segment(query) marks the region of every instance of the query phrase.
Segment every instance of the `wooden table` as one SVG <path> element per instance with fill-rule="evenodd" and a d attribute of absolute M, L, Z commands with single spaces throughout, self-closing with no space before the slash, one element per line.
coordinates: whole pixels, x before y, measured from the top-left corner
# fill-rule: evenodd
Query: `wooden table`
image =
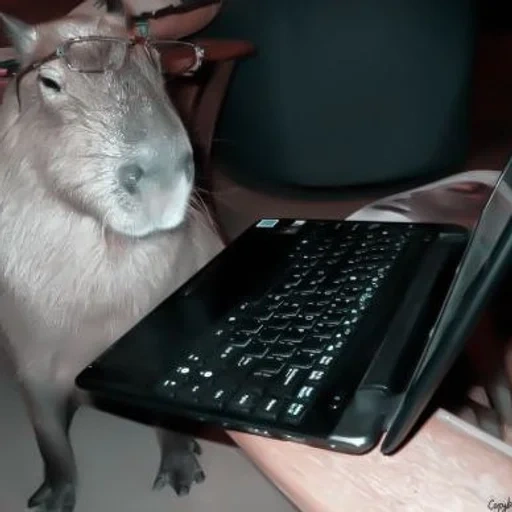
<path fill-rule="evenodd" d="M 383 456 L 378 448 L 364 456 L 351 456 L 308 447 L 303 445 L 233 432 L 228 432 L 231 437 L 270 480 L 303 512 L 338 512 L 363 510 L 373 512 L 417 511 L 462 512 L 493 510 L 504 512 L 512 508 L 487 508 L 493 504 L 506 503 L 512 496 L 512 447 L 486 434 L 444 410 L 440 409 L 402 450 L 392 456 Z"/>

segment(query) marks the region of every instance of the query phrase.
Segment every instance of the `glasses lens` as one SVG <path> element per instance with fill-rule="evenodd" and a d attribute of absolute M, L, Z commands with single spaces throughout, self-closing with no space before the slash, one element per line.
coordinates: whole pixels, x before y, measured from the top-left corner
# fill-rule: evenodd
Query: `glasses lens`
<path fill-rule="evenodd" d="M 164 41 L 152 41 L 151 45 L 159 52 L 161 60 L 161 64 L 165 72 L 170 74 L 181 75 L 194 71 L 201 65 L 201 57 L 199 49 L 195 45 L 178 42 Z"/>
<path fill-rule="evenodd" d="M 71 67 L 81 72 L 100 72 L 108 70 L 116 70 L 121 68 L 125 60 L 127 49 L 127 44 L 123 41 L 95 39 L 74 41 L 67 47 L 66 54 L 66 59 Z"/>

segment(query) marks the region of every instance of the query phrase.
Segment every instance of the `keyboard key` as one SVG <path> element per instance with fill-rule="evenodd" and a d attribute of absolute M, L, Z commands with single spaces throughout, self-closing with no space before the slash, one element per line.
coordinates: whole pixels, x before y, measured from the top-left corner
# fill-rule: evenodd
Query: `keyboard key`
<path fill-rule="evenodd" d="M 327 373 L 326 370 L 313 370 L 309 375 L 306 381 L 306 384 L 313 383 L 318 383 L 322 381 L 325 377 Z"/>
<path fill-rule="evenodd" d="M 307 411 L 305 404 L 300 402 L 291 402 L 286 409 L 281 419 L 285 424 L 289 424 L 295 426 L 299 425 L 302 421 Z"/>
<path fill-rule="evenodd" d="M 186 363 L 191 366 L 193 367 L 197 367 L 201 365 L 202 361 L 202 360 L 201 356 L 194 352 L 190 352 L 185 358 Z"/>
<path fill-rule="evenodd" d="M 318 336 L 310 335 L 305 338 L 300 345 L 301 352 L 321 353 L 324 349 L 326 343 L 325 338 Z"/>
<path fill-rule="evenodd" d="M 308 276 L 312 279 L 316 279 L 321 280 L 327 277 L 328 274 L 326 269 L 319 268 L 311 270 Z"/>
<path fill-rule="evenodd" d="M 243 353 L 243 348 L 232 345 L 225 345 L 221 348 L 219 353 L 212 356 L 210 360 L 208 360 L 206 364 L 215 367 L 225 367 L 229 366 L 235 362 Z"/>
<path fill-rule="evenodd" d="M 292 345 L 285 345 L 279 344 L 271 346 L 269 353 L 268 352 L 269 357 L 281 359 L 287 359 L 291 357 L 297 349 Z"/>
<path fill-rule="evenodd" d="M 165 379 L 161 384 L 157 386 L 157 392 L 159 395 L 170 399 L 174 397 L 180 385 L 177 380 L 173 379 Z"/>
<path fill-rule="evenodd" d="M 321 315 L 324 310 L 326 305 L 324 299 L 324 304 L 320 304 L 312 302 L 308 302 L 305 306 L 304 311 L 304 315 L 307 317 L 315 317 Z"/>
<path fill-rule="evenodd" d="M 197 379 L 198 383 L 202 383 L 206 385 L 210 385 L 213 381 L 216 376 L 216 371 L 213 370 L 208 367 L 206 367 L 201 369 L 198 373 Z"/>
<path fill-rule="evenodd" d="M 250 345 L 245 348 L 245 352 L 247 356 L 251 356 L 254 358 L 261 358 L 266 355 L 269 349 L 267 345 L 260 343 L 252 342 Z"/>
<path fill-rule="evenodd" d="M 335 356 L 340 353 L 343 348 L 344 348 L 345 342 L 344 338 L 339 339 L 333 338 L 335 339 L 331 341 L 325 346 L 324 351 L 325 354 L 331 356 Z"/>
<path fill-rule="evenodd" d="M 317 394 L 318 390 L 318 386 L 307 385 L 303 385 L 295 395 L 294 400 L 301 402 L 312 402 Z"/>
<path fill-rule="evenodd" d="M 228 411 L 235 413 L 244 414 L 248 414 L 255 407 L 261 396 L 259 391 L 251 389 L 243 389 L 238 391 L 230 401 L 227 407 Z"/>
<path fill-rule="evenodd" d="M 297 315 L 294 319 L 293 323 L 296 328 L 305 329 L 310 329 L 315 323 L 317 321 L 317 317 L 313 315 L 304 315 L 300 314 L 302 315 Z"/>
<path fill-rule="evenodd" d="M 282 375 L 278 377 L 272 388 L 272 392 L 277 396 L 293 396 L 302 384 L 307 374 L 306 370 L 294 367 L 289 367 Z"/>
<path fill-rule="evenodd" d="M 280 343 L 288 344 L 292 343 L 293 344 L 297 344 L 301 342 L 305 338 L 306 334 L 306 330 L 304 329 L 294 327 L 290 327 L 283 332 L 280 339 Z"/>
<path fill-rule="evenodd" d="M 334 362 L 334 356 L 329 355 L 325 355 L 321 357 L 318 363 L 319 367 L 323 369 L 324 368 L 329 368 Z"/>
<path fill-rule="evenodd" d="M 263 300 L 265 304 L 265 307 L 272 311 L 276 310 L 284 301 L 284 297 L 280 295 L 274 294 L 276 293 L 271 293 L 266 296 Z"/>
<path fill-rule="evenodd" d="M 229 344 L 236 347 L 246 347 L 250 342 L 252 338 L 250 334 L 240 332 L 238 333 L 234 333 L 229 339 Z"/>
<path fill-rule="evenodd" d="M 340 290 L 337 294 L 334 300 L 343 304 L 348 305 L 355 303 L 359 297 L 358 296 L 357 294 L 349 293 L 348 291 L 344 290 Z"/>
<path fill-rule="evenodd" d="M 317 287 L 321 287 L 322 283 L 324 283 L 326 278 L 325 276 L 310 276 L 313 278 L 304 280 L 304 284 L 308 287 L 312 287 L 316 288 Z"/>
<path fill-rule="evenodd" d="M 349 314 L 349 310 L 348 306 L 344 303 L 339 301 L 334 300 L 326 309 L 323 314 L 319 320 L 322 323 L 327 323 L 324 321 L 324 317 L 331 318 L 335 316 L 341 317 L 341 323 L 348 314 Z M 336 322 L 340 324 L 340 321 Z"/>
<path fill-rule="evenodd" d="M 236 368 L 241 370 L 245 370 L 246 373 L 249 373 L 256 365 L 258 361 L 255 357 L 245 354 L 238 360 L 235 366 Z"/>
<path fill-rule="evenodd" d="M 262 420 L 275 421 L 280 413 L 283 405 L 283 399 L 278 397 L 266 397 L 257 406 L 254 411 L 254 416 Z"/>
<path fill-rule="evenodd" d="M 290 359 L 289 364 L 299 368 L 308 369 L 312 368 L 315 364 L 319 357 L 316 354 L 308 352 L 303 352 L 301 348 L 301 350 L 293 355 Z"/>
<path fill-rule="evenodd" d="M 219 410 L 223 408 L 225 404 L 234 394 L 237 388 L 237 384 L 233 381 L 229 379 L 223 379 L 221 378 L 213 385 L 205 389 L 198 402 L 204 407 Z"/>
<path fill-rule="evenodd" d="M 257 336 L 257 340 L 262 343 L 268 344 L 272 344 L 276 342 L 279 338 L 282 332 L 283 331 L 275 329 L 269 328 L 264 328 Z"/>
<path fill-rule="evenodd" d="M 263 325 L 262 323 L 254 319 L 244 318 L 237 326 L 238 331 L 253 334 L 258 333 L 262 329 Z"/>
<path fill-rule="evenodd" d="M 198 384 L 187 384 L 187 385 L 178 390 L 175 397 L 178 402 L 189 405 L 198 403 L 201 396 L 203 392 L 203 387 Z"/>
<path fill-rule="evenodd" d="M 299 312 L 299 305 L 297 304 L 292 304 L 284 303 L 277 311 L 278 315 L 282 318 L 289 317 L 295 317 Z"/>
<path fill-rule="evenodd" d="M 345 320 L 346 316 L 346 315 L 342 314 L 331 313 L 323 315 L 322 315 L 319 322 L 324 324 L 328 326 L 334 326 L 334 327 L 339 325 Z"/>
<path fill-rule="evenodd" d="M 269 387 L 273 386 L 275 381 L 276 376 L 274 374 L 261 372 L 257 367 L 253 372 L 244 382 L 243 386 L 256 391 L 260 394 L 265 394 Z"/>
<path fill-rule="evenodd" d="M 311 332 L 319 337 L 330 338 L 335 334 L 338 329 L 338 326 L 334 325 L 329 325 L 322 322 L 319 322 L 312 328 Z"/>
<path fill-rule="evenodd" d="M 241 305 L 238 306 L 238 310 L 242 312 L 246 312 L 251 306 L 251 303 L 246 301 L 243 302 L 239 304 Z"/>
<path fill-rule="evenodd" d="M 226 322 L 222 327 L 214 330 L 212 344 L 215 343 L 219 343 L 223 341 L 221 340 L 226 340 L 232 334 L 233 330 L 233 324 Z"/>
<path fill-rule="evenodd" d="M 317 291 L 318 287 L 319 286 L 310 286 L 308 287 L 302 286 L 298 289 L 298 293 L 300 297 L 308 297 L 315 293 Z"/>
<path fill-rule="evenodd" d="M 291 286 L 286 284 L 276 286 L 271 291 L 284 300 L 288 297 L 294 288 L 294 287 Z"/>
<path fill-rule="evenodd" d="M 301 262 L 296 262 L 290 267 L 290 271 L 295 274 L 297 274 L 301 276 L 301 278 L 306 277 L 311 271 L 311 267 L 310 269 L 309 265 L 305 265 Z"/>
<path fill-rule="evenodd" d="M 169 377 L 163 381 L 163 386 L 169 390 L 172 389 L 176 389 L 187 383 L 192 375 L 192 370 L 190 366 L 180 366 L 170 372 Z"/>
<path fill-rule="evenodd" d="M 271 360 L 267 359 L 262 361 L 258 367 L 256 371 L 259 373 L 270 374 L 277 374 L 283 369 L 285 365 L 284 361 L 277 359 L 273 359 Z"/>
<path fill-rule="evenodd" d="M 277 330 L 283 330 L 287 328 L 290 324 L 290 320 L 285 318 L 278 318 L 274 317 L 269 323 L 269 327 L 272 329 Z"/>
<path fill-rule="evenodd" d="M 249 312 L 252 316 L 252 317 L 261 322 L 265 322 L 267 321 L 273 316 L 274 312 L 273 310 L 264 307 L 260 307 L 254 309 Z"/>
<path fill-rule="evenodd" d="M 287 273 L 285 274 L 288 281 L 292 281 L 296 284 L 297 284 L 301 281 L 305 274 L 304 272 L 295 270 L 293 265 Z"/>

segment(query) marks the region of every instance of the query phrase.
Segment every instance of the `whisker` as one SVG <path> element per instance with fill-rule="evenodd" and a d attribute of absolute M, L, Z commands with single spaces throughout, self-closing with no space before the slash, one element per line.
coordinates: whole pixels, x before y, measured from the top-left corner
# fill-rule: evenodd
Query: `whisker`
<path fill-rule="evenodd" d="M 189 204 L 189 208 L 187 211 L 187 216 L 192 219 L 198 222 L 203 226 L 208 229 L 213 229 L 216 233 L 219 228 L 210 211 L 210 210 L 202 198 L 195 191 L 191 196 Z"/>
<path fill-rule="evenodd" d="M 106 213 L 104 217 L 102 217 L 102 219 L 100 227 L 100 231 L 101 237 L 103 241 L 107 241 L 106 240 L 108 225 L 108 220 L 110 216 L 111 212 L 110 208 Z"/>
<path fill-rule="evenodd" d="M 223 204 L 228 205 L 226 198 L 229 196 L 233 196 L 235 193 L 240 192 L 240 188 L 236 186 L 233 186 L 227 189 L 220 191 L 213 191 L 200 187 L 195 186 L 196 190 L 202 195 L 216 200 L 220 200 Z"/>

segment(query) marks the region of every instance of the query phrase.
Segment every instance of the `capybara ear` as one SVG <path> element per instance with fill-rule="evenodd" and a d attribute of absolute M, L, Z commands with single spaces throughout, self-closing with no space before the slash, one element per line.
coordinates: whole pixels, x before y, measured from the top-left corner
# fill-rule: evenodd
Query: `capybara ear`
<path fill-rule="evenodd" d="M 7 37 L 14 48 L 20 56 L 24 57 L 34 51 L 37 40 L 37 31 L 35 27 L 24 22 L 15 17 L 0 12 L 0 19 Z"/>
<path fill-rule="evenodd" d="M 99 0 L 97 1 L 106 6 L 107 15 L 118 23 L 130 30 L 133 26 L 132 13 L 122 0 Z"/>

